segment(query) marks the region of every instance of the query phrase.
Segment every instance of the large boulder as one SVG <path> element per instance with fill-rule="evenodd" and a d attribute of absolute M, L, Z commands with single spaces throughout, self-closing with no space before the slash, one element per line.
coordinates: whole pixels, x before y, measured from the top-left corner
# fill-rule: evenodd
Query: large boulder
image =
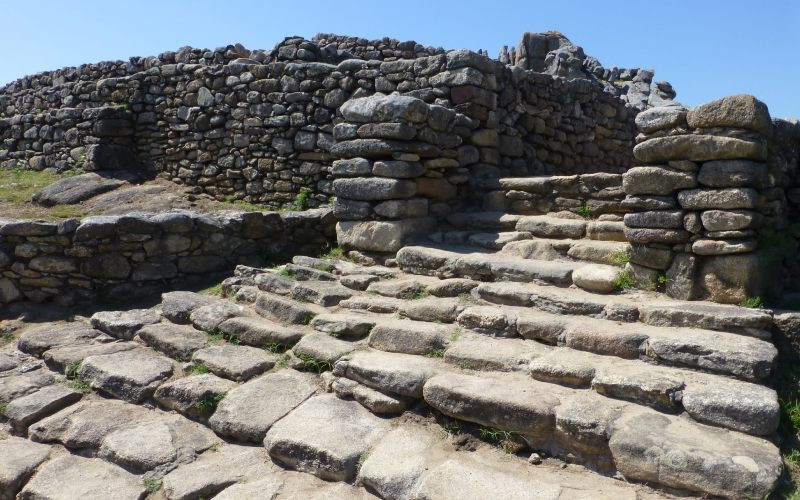
<path fill-rule="evenodd" d="M 644 163 L 658 163 L 676 160 L 705 161 L 723 159 L 741 159 L 765 160 L 767 155 L 767 149 L 764 143 L 728 137 L 705 135 L 678 135 L 650 139 L 640 143 L 634 147 L 633 153 L 637 161 Z"/>
<path fill-rule="evenodd" d="M 337 224 L 337 237 L 339 245 L 348 248 L 352 248 L 360 250 L 382 252 L 397 252 L 402 246 L 406 238 L 412 235 L 426 232 L 434 225 L 433 220 L 428 218 L 410 219 L 392 221 L 342 221 Z"/>
<path fill-rule="evenodd" d="M 730 127 L 748 129 L 767 134 L 771 129 L 771 120 L 767 105 L 750 95 L 746 94 L 739 94 L 718 99 L 696 107 L 687 114 L 687 122 L 691 128 Z"/>
<path fill-rule="evenodd" d="M 388 96 L 375 96 L 353 99 L 344 103 L 340 109 L 346 120 L 357 122 L 383 122 L 406 121 L 416 123 L 424 122 L 428 116 L 428 105 L 422 100 L 408 96 L 390 95 Z"/>

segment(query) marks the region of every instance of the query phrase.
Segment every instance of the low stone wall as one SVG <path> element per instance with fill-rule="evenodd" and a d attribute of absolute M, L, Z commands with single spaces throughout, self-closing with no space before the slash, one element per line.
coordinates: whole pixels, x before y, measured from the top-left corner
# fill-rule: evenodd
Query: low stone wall
<path fill-rule="evenodd" d="M 0 120 L 0 143 L 4 149 L 0 153 L 4 168 L 20 167 L 38 171 L 50 168 L 60 171 L 71 169 L 95 170 L 100 169 L 122 169 L 132 173 L 140 169 L 134 153 L 134 120 L 127 108 L 120 106 L 82 109 L 64 108 L 39 114 L 19 115 L 7 120 Z"/>
<path fill-rule="evenodd" d="M 717 302 L 738 303 L 746 298 L 768 294 L 773 286 L 780 283 L 780 261 L 770 257 L 772 243 L 760 244 L 764 237 L 784 229 L 787 224 L 786 194 L 793 172 L 789 172 L 788 165 L 796 162 L 786 150 L 792 147 L 776 134 L 767 107 L 752 96 L 739 95 L 723 98 L 689 110 L 677 107 L 654 108 L 638 115 L 636 120 L 641 132 L 634 154 L 639 165 L 624 174 L 625 204 L 635 211 L 625 216 L 626 237 L 633 245 L 631 260 L 637 273 L 646 276 L 666 271 L 666 293 L 680 299 L 708 299 Z"/>
<path fill-rule="evenodd" d="M 622 185 L 622 174 L 595 173 L 566 176 L 546 176 L 515 178 L 487 179 L 479 183 L 487 192 L 483 200 L 483 209 L 488 211 L 509 212 L 517 214 L 545 214 L 549 212 L 568 211 L 579 211 L 588 216 L 617 213 L 625 213 L 631 210 L 623 203 L 625 195 Z"/>
<path fill-rule="evenodd" d="M 287 260 L 296 254 L 314 254 L 335 242 L 335 219 L 328 208 L 299 212 L 223 212 L 204 214 L 183 211 L 115 216 L 100 216 L 54 222 L 0 219 L 0 304 L 25 299 L 38 302 L 54 300 L 61 304 L 150 293 L 185 278 L 233 270 L 237 264 L 256 266 Z"/>

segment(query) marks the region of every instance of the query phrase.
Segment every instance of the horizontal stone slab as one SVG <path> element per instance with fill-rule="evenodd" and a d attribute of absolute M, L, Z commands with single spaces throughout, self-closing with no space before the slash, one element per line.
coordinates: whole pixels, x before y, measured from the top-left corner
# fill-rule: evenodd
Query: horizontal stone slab
<path fill-rule="evenodd" d="M 741 159 L 765 160 L 767 156 L 767 150 L 766 145 L 760 142 L 749 141 L 735 138 L 707 135 L 680 135 L 674 136 L 650 139 L 639 144 L 634 147 L 634 156 L 639 162 L 648 163 L 658 163 L 673 160 L 681 160 L 704 161 L 722 159 Z"/>

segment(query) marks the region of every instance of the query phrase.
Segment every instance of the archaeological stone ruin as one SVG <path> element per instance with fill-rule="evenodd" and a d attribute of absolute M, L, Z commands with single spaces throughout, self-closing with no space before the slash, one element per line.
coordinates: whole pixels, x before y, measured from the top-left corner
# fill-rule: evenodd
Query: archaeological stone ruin
<path fill-rule="evenodd" d="M 0 500 L 331 498 L 342 499 L 631 498 L 766 498 L 785 481 L 777 381 L 780 365 L 800 361 L 800 123 L 772 117 L 765 103 L 750 95 L 728 96 L 688 109 L 652 69 L 606 67 L 558 32 L 524 33 L 518 45 L 498 55 L 328 34 L 286 38 L 271 50 L 249 50 L 238 44 L 211 50 L 186 47 L 156 56 L 89 64 L 27 76 L 0 88 L 0 171 L 56 178 L 23 202 L 42 218 L 18 218 L 16 207 L 0 204 Z"/>

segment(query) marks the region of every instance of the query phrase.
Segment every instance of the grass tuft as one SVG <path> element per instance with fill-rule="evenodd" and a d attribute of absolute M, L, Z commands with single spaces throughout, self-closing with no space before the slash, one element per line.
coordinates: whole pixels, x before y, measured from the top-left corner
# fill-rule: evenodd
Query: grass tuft
<path fill-rule="evenodd" d="M 198 293 L 209 296 L 222 297 L 222 283 L 219 283 L 204 289 L 200 290 Z"/>
<path fill-rule="evenodd" d="M 267 351 L 273 353 L 283 353 L 289 348 L 282 344 L 275 342 L 268 342 L 262 347 Z"/>
<path fill-rule="evenodd" d="M 91 384 L 87 381 L 80 378 L 76 378 L 73 380 L 71 380 L 69 385 L 72 389 L 77 391 L 81 393 L 87 393 L 91 392 Z"/>
<path fill-rule="evenodd" d="M 191 365 L 184 369 L 184 371 L 187 375 L 196 374 L 205 374 L 210 372 L 208 368 L 203 362 L 195 361 Z"/>
<path fill-rule="evenodd" d="M 297 354 L 297 357 L 303 362 L 305 370 L 313 371 L 317 373 L 321 373 L 325 371 L 330 371 L 333 369 L 333 365 L 330 361 L 321 360 L 310 355 L 304 354 Z"/>
<path fill-rule="evenodd" d="M 78 378 L 78 374 L 80 366 L 80 362 L 74 362 L 67 365 L 65 372 L 66 377 L 70 380 L 74 380 Z"/>
<path fill-rule="evenodd" d="M 0 331 L 0 346 L 3 346 L 12 342 L 13 342 L 14 338 L 13 331 L 9 330 L 2 330 L 4 331 Z"/>
<path fill-rule="evenodd" d="M 157 492 L 161 489 L 162 485 L 161 481 L 153 478 L 144 478 L 143 481 L 143 485 L 145 489 L 148 494 Z"/>
<path fill-rule="evenodd" d="M 620 251 L 610 256 L 609 260 L 609 264 L 616 266 L 621 267 L 630 262 L 630 253 L 626 251 Z"/>
<path fill-rule="evenodd" d="M 224 399 L 225 395 L 224 393 L 213 393 L 205 396 L 197 401 L 194 406 L 199 412 L 206 414 L 213 413 L 216 409 L 219 403 Z"/>
<path fill-rule="evenodd" d="M 319 256 L 320 258 L 325 259 L 340 259 L 344 257 L 344 250 L 340 247 L 334 246 L 332 247 L 327 247 Z"/>
<path fill-rule="evenodd" d="M 575 209 L 574 208 L 574 213 L 584 218 L 591 218 L 592 214 L 591 215 L 591 210 L 586 205 L 582 205 L 582 206 Z"/>
<path fill-rule="evenodd" d="M 622 270 L 617 276 L 613 282 L 614 286 L 617 290 L 625 290 L 631 288 L 635 286 L 635 280 L 631 273 L 627 270 Z"/>
<path fill-rule="evenodd" d="M 308 209 L 308 204 L 311 192 L 310 188 L 302 187 L 300 191 L 295 197 L 292 203 L 292 207 L 296 210 L 300 211 Z"/>
<path fill-rule="evenodd" d="M 761 297 L 757 296 L 752 297 L 747 297 L 740 302 L 740 307 L 759 309 L 764 307 Z"/>
<path fill-rule="evenodd" d="M 443 358 L 445 353 L 445 349 L 443 348 L 432 348 L 426 355 L 427 357 L 436 358 Z"/>

